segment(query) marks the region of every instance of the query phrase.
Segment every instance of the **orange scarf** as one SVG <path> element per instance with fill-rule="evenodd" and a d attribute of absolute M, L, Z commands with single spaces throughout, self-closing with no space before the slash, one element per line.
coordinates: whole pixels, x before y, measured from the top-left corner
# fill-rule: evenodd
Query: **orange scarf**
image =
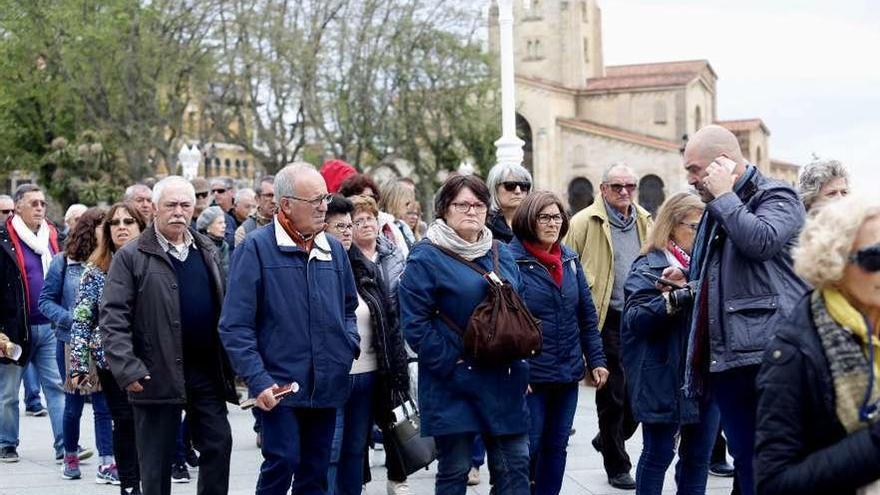
<path fill-rule="evenodd" d="M 303 249 L 306 253 L 310 253 L 313 246 L 315 235 L 312 235 L 307 239 L 295 228 L 291 220 L 282 213 L 280 212 L 276 215 L 279 223 L 287 234 L 288 234 L 295 244 Z"/>

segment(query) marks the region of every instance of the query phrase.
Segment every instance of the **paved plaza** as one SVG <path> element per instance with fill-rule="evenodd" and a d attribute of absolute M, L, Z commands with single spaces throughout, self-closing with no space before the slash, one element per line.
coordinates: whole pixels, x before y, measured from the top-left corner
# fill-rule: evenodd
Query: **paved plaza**
<path fill-rule="evenodd" d="M 52 460 L 51 433 L 48 417 L 37 418 L 24 416 L 22 408 L 21 429 L 20 462 L 13 464 L 0 464 L 0 495 L 115 495 L 119 493 L 118 487 L 94 484 L 95 458 L 89 459 L 82 464 L 83 479 L 72 481 L 62 480 L 59 466 Z M 575 421 L 576 433 L 570 441 L 566 476 L 562 491 L 564 495 L 616 494 L 633 493 L 614 489 L 607 484 L 600 455 L 591 448 L 590 440 L 597 431 L 594 389 L 581 386 L 579 406 Z M 238 495 L 250 494 L 254 492 L 261 459 L 252 430 L 252 417 L 250 413 L 241 411 L 237 407 L 230 409 L 229 419 L 233 429 L 234 441 L 231 465 L 230 493 Z M 373 457 L 377 466 L 372 469 L 373 481 L 367 485 L 366 495 L 382 495 L 386 494 L 385 469 L 381 466 L 383 451 L 377 451 Z M 433 469 L 417 473 L 410 478 L 411 492 L 416 495 L 429 495 L 433 493 Z M 84 415 L 81 444 L 94 448 L 91 408 L 87 405 Z M 715 495 L 730 494 L 731 481 L 710 476 L 707 493 Z M 176 495 L 195 494 L 197 470 L 192 470 L 193 481 L 188 484 L 175 484 L 171 491 Z M 641 448 L 641 435 L 640 430 L 626 446 L 635 464 Z M 469 489 L 469 494 L 489 495 L 488 472 L 484 467 L 481 473 L 484 483 Z M 669 470 L 664 493 L 674 493 L 673 470 Z"/>

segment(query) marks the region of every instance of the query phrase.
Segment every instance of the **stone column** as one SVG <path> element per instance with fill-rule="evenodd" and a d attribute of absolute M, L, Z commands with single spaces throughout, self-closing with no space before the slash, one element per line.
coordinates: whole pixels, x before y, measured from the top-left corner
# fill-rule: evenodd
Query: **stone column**
<path fill-rule="evenodd" d="M 524 155 L 523 148 L 524 142 L 517 137 L 515 119 L 516 112 L 514 65 L 513 25 L 513 0 L 498 0 L 499 12 L 499 25 L 500 41 L 499 45 L 501 77 L 502 123 L 502 137 L 495 142 L 496 150 L 496 160 L 498 164 L 522 164 Z"/>

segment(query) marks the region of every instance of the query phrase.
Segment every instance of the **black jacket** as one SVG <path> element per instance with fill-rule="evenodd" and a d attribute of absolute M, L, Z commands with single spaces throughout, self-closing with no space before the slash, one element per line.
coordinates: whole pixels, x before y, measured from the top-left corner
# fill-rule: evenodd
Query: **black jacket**
<path fill-rule="evenodd" d="M 14 363 L 22 366 L 26 365 L 30 356 L 30 336 L 28 320 L 27 300 L 25 294 L 25 286 L 21 271 L 18 264 L 14 246 L 5 226 L 0 226 L 0 290 L 3 294 L 0 298 L 0 333 L 6 334 L 10 341 L 21 346 L 23 350 L 22 357 Z M 10 359 L 0 358 L 0 364 L 7 364 L 15 362 Z"/>
<path fill-rule="evenodd" d="M 380 375 L 389 390 L 382 394 L 390 398 L 394 392 L 408 396 L 409 390 L 409 381 L 407 356 L 399 324 L 399 314 L 395 306 L 391 304 L 386 282 L 381 275 L 381 271 L 376 264 L 366 258 L 356 245 L 351 245 L 348 254 L 358 292 L 369 308 L 372 328 L 374 332 L 374 343 L 377 353 Z M 385 406 L 398 402 L 393 400 Z"/>
<path fill-rule="evenodd" d="M 497 210 L 490 213 L 486 223 L 487 227 L 491 230 L 494 239 L 507 244 L 511 242 L 514 236 L 511 228 L 506 221 L 501 210 Z"/>
<path fill-rule="evenodd" d="M 758 494 L 766 495 L 785 494 L 821 494 L 838 495 L 855 493 L 858 488 L 880 478 L 880 439 L 873 438 L 869 427 L 849 435 L 836 417 L 834 394 L 830 370 L 813 321 L 810 308 L 810 293 L 797 304 L 791 316 L 778 329 L 774 338 L 769 342 L 757 381 L 758 395 L 755 465 Z"/>
<path fill-rule="evenodd" d="M 177 275 L 173 266 L 157 240 L 154 227 L 150 226 L 135 240 L 127 244 L 114 255 L 107 277 L 100 308 L 99 325 L 107 362 L 114 377 L 121 388 L 148 375 L 152 379 L 142 383 L 144 390 L 139 393 L 129 393 L 129 401 L 134 404 L 184 404 L 186 400 L 180 306 Z M 211 289 L 216 291 L 216 301 L 223 301 L 224 285 L 214 243 L 190 228 L 196 246 L 202 253 L 213 283 Z M 233 372 L 218 337 L 216 364 L 217 382 L 223 384 L 226 401 L 237 403 Z"/>

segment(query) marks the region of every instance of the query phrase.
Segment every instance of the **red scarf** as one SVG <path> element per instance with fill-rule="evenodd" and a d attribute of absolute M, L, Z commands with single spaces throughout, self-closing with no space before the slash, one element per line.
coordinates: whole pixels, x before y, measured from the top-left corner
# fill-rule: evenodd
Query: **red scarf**
<path fill-rule="evenodd" d="M 686 272 L 690 268 L 691 256 L 680 247 L 676 243 L 670 239 L 667 247 L 669 251 L 682 266 Z"/>
<path fill-rule="evenodd" d="M 283 213 L 279 212 L 276 216 L 280 225 L 297 246 L 307 253 L 310 253 L 312 248 L 315 236 L 311 236 L 309 239 L 305 239 L 301 233 L 295 228 L 292 222 Z"/>
<path fill-rule="evenodd" d="M 562 287 L 563 271 L 561 256 L 561 248 L 559 242 L 554 243 L 549 252 L 535 243 L 527 241 L 521 241 L 527 252 L 537 259 L 538 262 L 545 267 L 558 287 Z"/>

